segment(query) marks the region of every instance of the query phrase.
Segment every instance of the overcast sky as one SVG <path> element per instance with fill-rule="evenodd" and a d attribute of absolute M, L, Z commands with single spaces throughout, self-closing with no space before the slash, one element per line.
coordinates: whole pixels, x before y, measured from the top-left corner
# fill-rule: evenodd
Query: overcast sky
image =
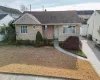
<path fill-rule="evenodd" d="M 54 10 L 52 11 L 61 10 L 93 10 L 91 9 L 95 10 L 100 9 L 100 0 L 0 0 L 0 5 L 10 7 L 15 8 L 20 10 L 20 5 L 22 5 L 22 4 L 28 7 L 29 8 L 30 3 L 32 7 L 32 10 L 44 10 L 42 8 L 44 4 L 44 8 L 46 8 L 48 10 Z"/>

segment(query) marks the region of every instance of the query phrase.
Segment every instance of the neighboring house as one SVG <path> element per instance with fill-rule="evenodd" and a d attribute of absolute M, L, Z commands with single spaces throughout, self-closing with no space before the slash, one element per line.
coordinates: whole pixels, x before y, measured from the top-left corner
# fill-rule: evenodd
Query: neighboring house
<path fill-rule="evenodd" d="M 22 14 L 19 10 L 7 7 L 1 6 L 0 7 L 0 14 L 9 14 L 11 16 L 15 19 L 17 18 Z"/>
<path fill-rule="evenodd" d="M 8 26 L 8 23 L 12 20 L 14 19 L 9 15 L 7 14 L 0 14 L 0 30 L 1 28 L 1 27 L 5 25 Z M 3 35 L 0 35 L 0 42 L 3 38 Z"/>
<path fill-rule="evenodd" d="M 87 34 L 88 27 L 87 24 L 88 19 L 90 18 L 94 11 L 92 10 L 80 10 L 82 11 L 77 11 L 78 16 L 82 19 L 83 23 L 82 21 L 82 26 L 80 28 L 80 35 L 82 36 L 86 36 Z"/>
<path fill-rule="evenodd" d="M 36 38 L 37 31 L 40 31 L 43 37 L 47 38 L 48 39 L 58 39 L 59 41 L 63 41 L 69 36 L 78 36 L 80 35 L 80 31 L 81 21 L 76 12 L 77 11 L 38 11 L 34 12 L 33 10 L 33 12 L 27 11 L 28 12 L 24 12 L 24 14 L 18 19 L 14 22 L 16 29 L 17 36 L 16 37 L 17 40 L 35 40 Z"/>
<path fill-rule="evenodd" d="M 92 10 L 80 10 L 82 11 L 77 11 L 78 16 L 86 22 L 83 23 L 88 22 L 86 21 L 90 18 L 94 11 Z"/>
<path fill-rule="evenodd" d="M 87 20 L 88 27 L 88 31 L 87 35 L 90 34 L 92 35 L 93 40 L 100 44 L 100 36 L 98 32 L 98 31 L 100 27 L 100 10 L 96 10 L 92 15 L 88 21 Z"/>

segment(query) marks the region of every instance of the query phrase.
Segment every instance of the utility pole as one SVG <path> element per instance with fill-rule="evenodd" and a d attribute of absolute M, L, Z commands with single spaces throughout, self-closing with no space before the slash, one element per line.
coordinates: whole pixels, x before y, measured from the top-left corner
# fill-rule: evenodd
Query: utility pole
<path fill-rule="evenodd" d="M 42 9 L 44 12 L 44 5 L 42 5 Z"/>
<path fill-rule="evenodd" d="M 31 10 L 31 3 L 30 5 L 30 12 Z"/>

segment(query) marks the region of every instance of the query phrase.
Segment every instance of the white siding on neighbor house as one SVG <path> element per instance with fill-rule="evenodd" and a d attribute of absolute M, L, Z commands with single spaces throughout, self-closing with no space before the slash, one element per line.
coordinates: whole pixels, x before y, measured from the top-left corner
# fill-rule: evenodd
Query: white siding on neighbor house
<path fill-rule="evenodd" d="M 10 16 L 8 14 L 7 16 L 0 20 L 0 26 L 3 26 L 4 24 L 8 26 L 8 23 L 12 20 L 14 19 Z"/>
<path fill-rule="evenodd" d="M 93 38 L 93 40 L 97 42 L 98 43 L 100 43 L 100 34 L 99 36 L 98 32 L 100 25 L 100 15 L 96 10 L 88 21 L 87 23 L 88 25 L 88 33 L 86 34 L 91 34 Z"/>
<path fill-rule="evenodd" d="M 14 19 L 10 16 L 8 14 L 7 16 L 0 20 L 0 30 L 3 25 L 4 27 L 4 23 L 7 27 L 8 25 L 8 23 L 12 20 Z M 3 39 L 3 35 L 0 35 L 0 41 L 4 40 Z"/>
<path fill-rule="evenodd" d="M 87 24 L 83 24 L 80 28 L 80 35 L 83 36 L 87 36 L 88 26 Z"/>

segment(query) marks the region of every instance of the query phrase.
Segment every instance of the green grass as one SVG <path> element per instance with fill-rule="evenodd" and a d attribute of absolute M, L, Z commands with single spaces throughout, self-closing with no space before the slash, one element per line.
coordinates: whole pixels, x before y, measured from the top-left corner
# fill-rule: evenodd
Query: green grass
<path fill-rule="evenodd" d="M 7 45 L 8 45 L 8 43 L 3 41 L 0 41 L 0 46 Z"/>
<path fill-rule="evenodd" d="M 66 49 L 67 51 L 77 55 L 82 57 L 87 58 L 85 54 L 82 50 L 70 50 Z"/>
<path fill-rule="evenodd" d="M 0 41 L 0 46 L 5 46 L 16 45 L 15 43 L 10 43 L 6 41 Z"/>

